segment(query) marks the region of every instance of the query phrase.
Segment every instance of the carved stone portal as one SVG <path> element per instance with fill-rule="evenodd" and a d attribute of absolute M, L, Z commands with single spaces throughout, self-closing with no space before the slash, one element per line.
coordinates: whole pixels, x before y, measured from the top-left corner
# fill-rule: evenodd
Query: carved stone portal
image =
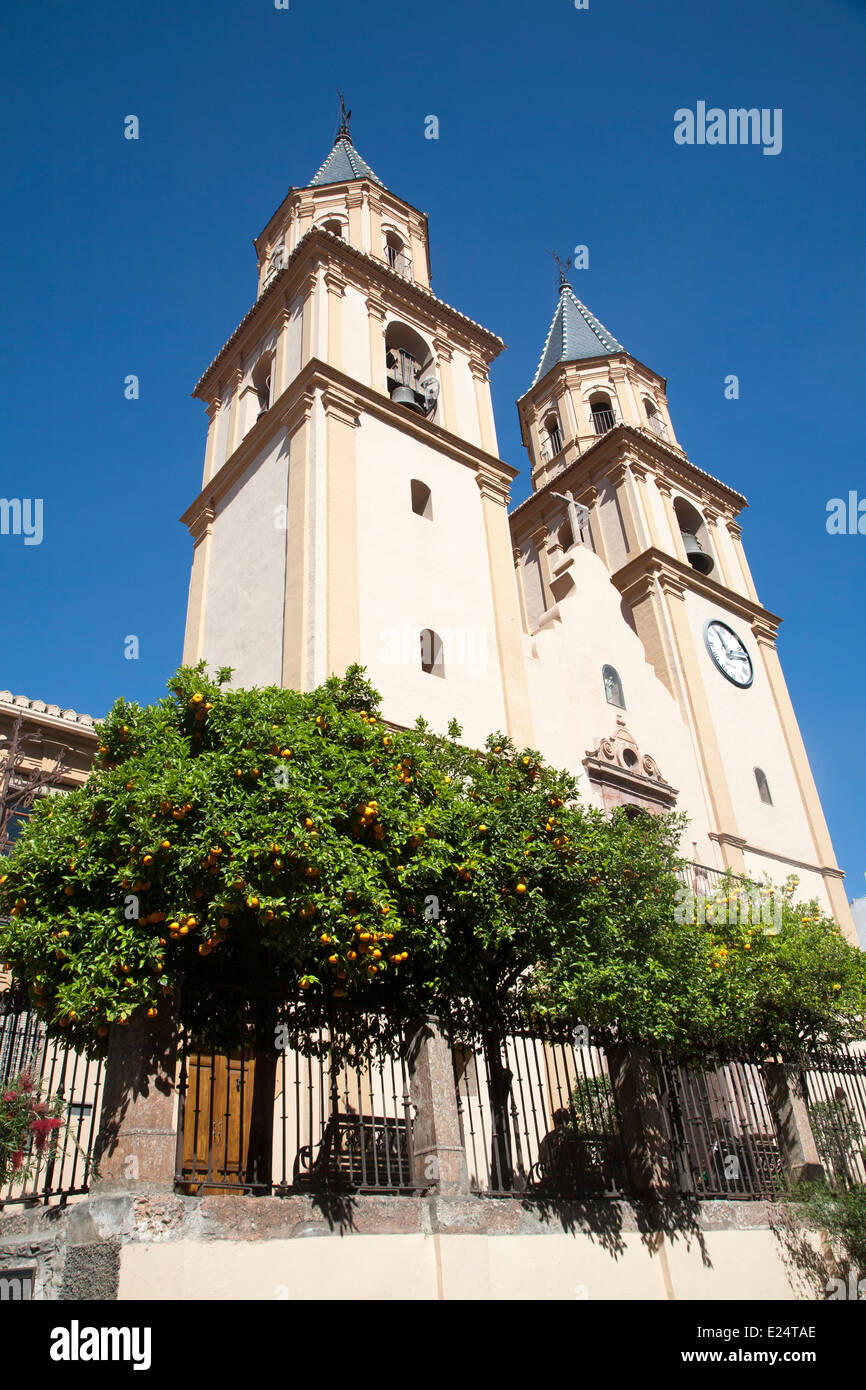
<path fill-rule="evenodd" d="M 635 740 L 628 730 L 622 717 L 618 715 L 616 732 L 609 738 L 603 738 L 596 749 L 588 751 L 583 761 L 590 783 L 601 790 L 604 810 L 612 810 L 615 806 L 633 807 L 657 814 L 675 807 L 678 792 L 665 781 L 654 759 L 649 754 L 642 754 Z"/>

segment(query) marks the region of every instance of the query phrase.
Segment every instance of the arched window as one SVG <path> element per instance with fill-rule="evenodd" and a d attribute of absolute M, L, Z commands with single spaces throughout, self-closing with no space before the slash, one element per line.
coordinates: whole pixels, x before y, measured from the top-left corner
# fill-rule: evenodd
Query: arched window
<path fill-rule="evenodd" d="M 667 439 L 667 427 L 665 422 L 653 401 L 648 398 L 644 398 L 644 406 L 649 428 L 659 437 L 663 439 Z"/>
<path fill-rule="evenodd" d="M 421 335 L 407 325 L 399 322 L 392 322 L 386 329 L 386 375 L 388 392 L 393 402 L 430 417 L 434 414 L 439 392 L 439 384 L 434 372 L 432 351 Z"/>
<path fill-rule="evenodd" d="M 273 358 L 271 353 L 265 353 L 259 359 L 253 371 L 252 378 L 253 388 L 257 397 L 259 406 L 258 417 L 267 411 L 272 403 L 273 367 Z"/>
<path fill-rule="evenodd" d="M 429 520 L 433 520 L 432 495 L 430 488 L 424 483 L 417 479 L 412 479 L 410 483 L 412 512 Z"/>
<path fill-rule="evenodd" d="M 557 454 L 563 447 L 562 433 L 558 415 L 553 411 L 545 418 L 544 425 L 547 437 L 547 451 L 550 458 Z"/>
<path fill-rule="evenodd" d="M 679 497 L 674 500 L 674 508 L 689 563 L 700 573 L 707 575 L 713 570 L 715 562 L 711 552 L 705 522 L 695 507 L 684 498 Z"/>
<path fill-rule="evenodd" d="M 611 704 L 619 708 L 625 709 L 625 703 L 622 682 L 616 669 L 609 665 L 604 665 L 602 674 L 606 700 Z"/>
<path fill-rule="evenodd" d="M 761 801 L 769 805 L 773 805 L 773 802 L 767 777 L 762 769 L 755 767 L 754 772 Z"/>
<path fill-rule="evenodd" d="M 590 406 L 593 426 L 595 433 L 601 435 L 614 428 L 617 422 L 610 397 L 603 393 L 596 393 L 590 399 Z"/>
<path fill-rule="evenodd" d="M 335 218 L 330 218 L 323 223 L 323 229 L 328 232 L 342 238 L 342 225 L 339 219 Z"/>
<path fill-rule="evenodd" d="M 445 676 L 443 647 L 442 640 L 436 632 L 431 629 L 423 629 L 420 634 L 421 667 L 425 673 L 441 677 Z"/>
<path fill-rule="evenodd" d="M 395 231 L 388 231 L 385 240 L 385 258 L 389 267 L 403 278 L 409 281 L 413 280 L 412 261 L 402 238 Z"/>

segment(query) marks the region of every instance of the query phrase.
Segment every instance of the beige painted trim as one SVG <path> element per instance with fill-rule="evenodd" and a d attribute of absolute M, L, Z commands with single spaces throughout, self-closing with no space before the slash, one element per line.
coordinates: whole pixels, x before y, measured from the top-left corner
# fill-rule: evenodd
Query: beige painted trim
<path fill-rule="evenodd" d="M 194 536 L 194 548 L 189 587 L 186 624 L 182 659 L 184 665 L 195 665 L 202 657 L 202 650 L 207 593 L 208 589 L 207 583 L 214 516 L 213 508 L 207 507 L 200 514 Z"/>
<path fill-rule="evenodd" d="M 723 583 L 727 589 L 733 587 L 723 548 L 719 540 L 719 515 L 710 508 L 705 507 L 703 512 L 704 518 L 709 534 L 712 545 L 713 556 Z"/>
<path fill-rule="evenodd" d="M 348 210 L 349 230 L 348 240 L 355 247 L 363 250 L 363 194 L 361 189 L 348 191 L 346 205 Z"/>
<path fill-rule="evenodd" d="M 523 552 L 519 546 L 513 546 L 513 557 L 515 572 L 515 578 L 522 629 L 528 635 L 530 631 L 526 606 L 523 577 L 524 559 Z"/>
<path fill-rule="evenodd" d="M 386 310 L 383 301 L 372 295 L 365 300 L 368 313 L 370 364 L 370 385 L 373 389 L 387 396 L 385 330 Z"/>
<path fill-rule="evenodd" d="M 611 465 L 606 471 L 606 475 L 613 487 L 617 498 L 627 556 L 632 559 L 642 548 L 639 527 L 632 498 L 628 464 L 622 460 Z"/>
<path fill-rule="evenodd" d="M 287 350 L 291 325 L 291 312 L 289 304 L 285 303 L 281 311 L 278 323 L 275 352 L 273 398 L 275 402 L 283 393 L 289 384 L 287 377 L 287 363 L 288 355 Z"/>
<path fill-rule="evenodd" d="M 733 546 L 742 575 L 746 593 L 757 605 L 759 600 L 741 538 L 743 529 L 734 521 L 727 522 L 727 528 L 732 540 Z"/>
<path fill-rule="evenodd" d="M 451 366 L 453 355 L 453 349 L 447 341 L 437 335 L 433 340 L 433 346 L 436 353 L 438 373 L 441 386 L 441 394 L 442 408 L 441 414 L 443 427 L 453 433 L 457 433 L 456 413 Z"/>
<path fill-rule="evenodd" d="M 238 365 L 229 375 L 231 382 L 231 409 L 227 445 L 227 458 L 233 454 L 243 438 L 241 427 L 241 389 L 243 378 L 242 368 Z"/>
<path fill-rule="evenodd" d="M 281 683 L 284 688 L 305 690 L 307 639 L 307 593 L 309 581 L 309 529 L 307 525 L 311 417 L 314 401 L 313 394 L 305 393 L 295 401 L 283 418 L 289 442 L 287 493 L 287 510 Z"/>
<path fill-rule="evenodd" d="M 469 365 L 473 380 L 476 407 L 482 448 L 491 453 L 496 453 L 497 445 L 489 385 L 489 373 L 487 367 L 475 358 L 470 357 Z"/>
<path fill-rule="evenodd" d="M 524 660 L 519 601 L 512 560 L 508 515 L 508 490 L 500 476 L 480 469 L 477 477 L 486 537 L 497 647 L 508 733 L 519 748 L 533 746 L 534 736 L 528 683 Z"/>
<path fill-rule="evenodd" d="M 836 920 L 852 944 L 858 943 L 845 893 L 841 882 L 830 835 L 784 676 L 776 647 L 774 629 L 756 621 L 751 628 L 759 649 L 811 834 L 817 860 L 833 905 Z"/>
<path fill-rule="evenodd" d="M 535 546 L 538 556 L 541 579 L 542 595 L 544 611 L 552 607 L 555 602 L 552 595 L 552 585 L 553 579 L 547 545 L 548 545 L 549 532 L 547 526 L 542 524 L 530 533 L 529 539 Z"/>
<path fill-rule="evenodd" d="M 375 190 L 371 189 L 369 195 L 370 243 L 370 254 L 379 260 L 383 259 L 382 207 L 382 203 Z"/>
<path fill-rule="evenodd" d="M 317 267 L 313 267 L 301 289 L 303 297 L 302 336 L 301 347 L 301 367 L 303 368 L 314 356 L 316 348 L 317 292 L 318 280 Z"/>
<path fill-rule="evenodd" d="M 679 661 L 683 674 L 683 688 L 687 699 L 690 723 L 694 731 L 705 776 L 705 783 L 726 866 L 735 872 L 742 873 L 745 867 L 738 828 L 722 759 L 689 624 L 685 601 L 685 585 L 664 573 L 658 579 L 671 623 Z"/>
<path fill-rule="evenodd" d="M 329 387 L 322 394 L 327 433 L 327 673 L 343 675 L 350 664 L 360 661 L 360 625 L 357 520 L 356 431 L 360 422 L 359 404 L 348 395 Z"/>
<path fill-rule="evenodd" d="M 346 285 L 346 279 L 336 270 L 330 268 L 324 273 L 328 299 L 328 362 L 338 370 L 343 369 L 342 350 L 342 331 L 343 301 Z"/>
<path fill-rule="evenodd" d="M 217 397 L 206 406 L 206 413 L 209 421 L 207 430 L 206 445 L 203 473 L 203 487 L 207 484 L 213 473 L 215 446 L 220 403 Z"/>
<path fill-rule="evenodd" d="M 648 469 L 643 465 L 632 462 L 630 466 L 632 476 L 634 480 L 639 503 L 639 509 L 642 516 L 645 536 L 651 546 L 659 546 L 659 540 L 654 512 L 649 499 L 647 488 Z"/>

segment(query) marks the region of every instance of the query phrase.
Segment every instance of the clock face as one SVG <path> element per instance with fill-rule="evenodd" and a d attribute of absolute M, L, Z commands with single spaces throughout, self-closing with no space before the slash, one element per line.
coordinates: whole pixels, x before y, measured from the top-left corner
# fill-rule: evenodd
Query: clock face
<path fill-rule="evenodd" d="M 742 641 L 732 629 L 724 623 L 713 619 L 705 624 L 704 635 L 706 646 L 716 666 L 731 682 L 741 688 L 748 688 L 752 683 L 754 674 L 751 659 Z"/>

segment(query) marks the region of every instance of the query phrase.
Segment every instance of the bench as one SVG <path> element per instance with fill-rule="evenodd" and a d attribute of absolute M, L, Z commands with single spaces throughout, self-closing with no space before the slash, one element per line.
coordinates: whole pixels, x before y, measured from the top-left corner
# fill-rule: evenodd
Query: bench
<path fill-rule="evenodd" d="M 328 1119 L 318 1146 L 306 1145 L 299 1150 L 294 1163 L 293 1187 L 303 1189 L 325 1188 L 347 1190 L 406 1190 L 414 1187 L 408 1129 L 406 1119 L 333 1112 Z"/>

